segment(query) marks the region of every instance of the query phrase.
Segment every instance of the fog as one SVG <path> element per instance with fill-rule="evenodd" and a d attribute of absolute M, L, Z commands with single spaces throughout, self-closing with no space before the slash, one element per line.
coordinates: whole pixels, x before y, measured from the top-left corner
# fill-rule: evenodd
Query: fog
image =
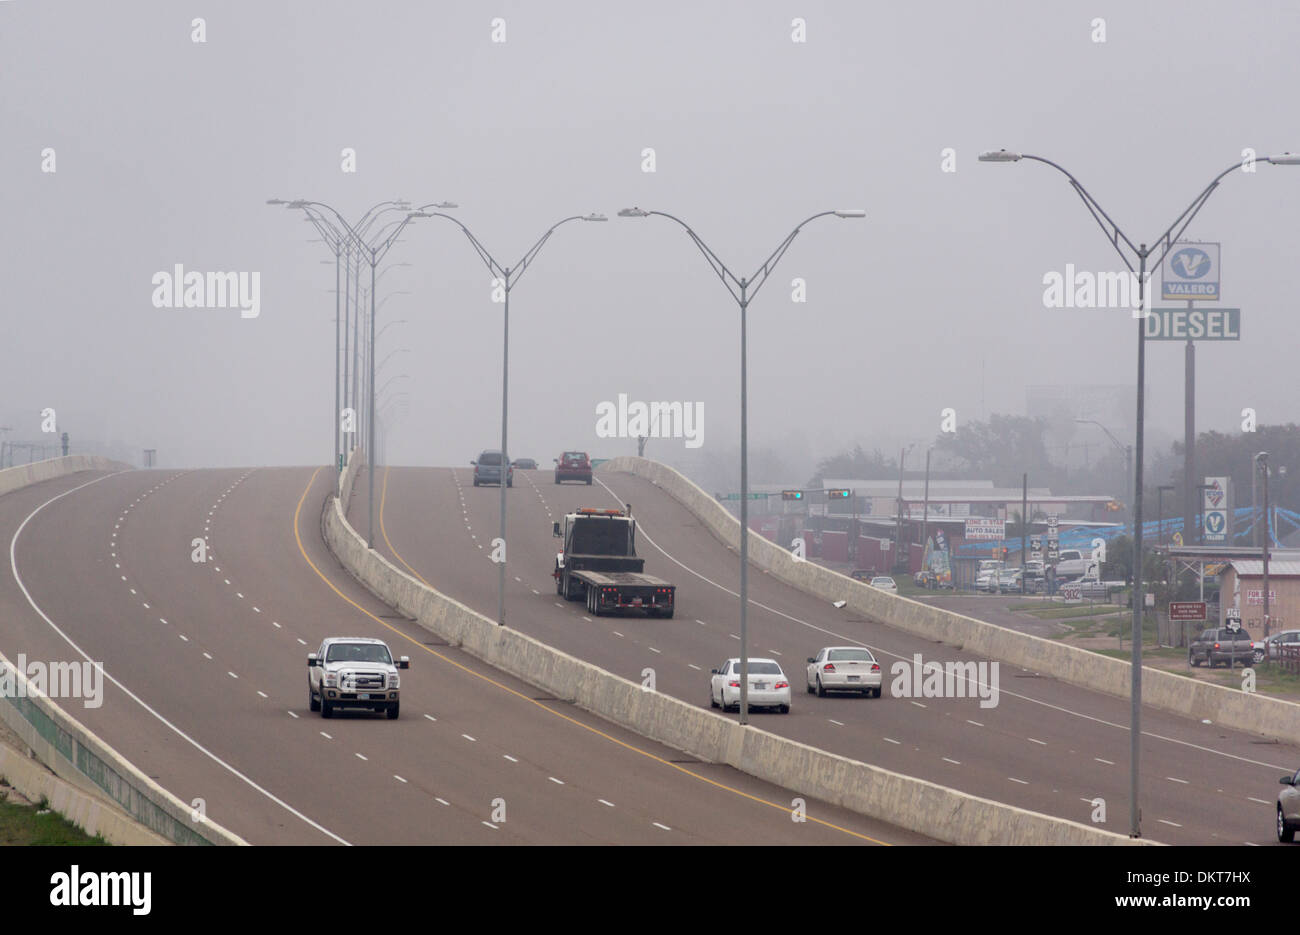
<path fill-rule="evenodd" d="M 737 276 L 751 276 L 799 222 L 823 210 L 865 208 L 866 219 L 819 218 L 803 229 L 748 307 L 749 436 L 797 481 L 820 459 L 857 445 L 888 450 L 936 436 L 945 408 L 962 424 L 996 413 L 1026 413 L 1028 386 L 1134 386 L 1137 330 L 1130 309 L 1045 309 L 1044 275 L 1067 267 L 1100 273 L 1124 267 L 1066 178 L 1042 163 L 979 164 L 979 151 L 1004 147 L 1053 159 L 1074 174 L 1134 242 L 1152 243 L 1218 173 L 1244 157 L 1300 150 L 1295 97 L 1300 10 L 1293 3 L 995 3 L 711 2 L 706 4 L 229 2 L 205 4 L 0 2 L 3 368 L 0 419 L 9 440 L 42 440 L 42 410 L 53 409 L 75 452 L 91 447 L 136 461 L 150 447 L 163 468 L 328 463 L 334 446 L 335 258 L 299 211 L 265 204 L 271 198 L 323 201 L 352 221 L 383 200 L 456 201 L 454 213 L 503 265 L 513 266 L 558 219 L 600 211 L 609 221 L 558 228 L 510 292 L 510 454 L 542 463 L 571 448 L 602 457 L 636 452 L 635 439 L 597 437 L 597 406 L 618 399 L 685 402 L 703 414 L 698 449 L 682 438 L 651 439 L 646 454 L 688 467 L 736 455 L 739 426 L 740 310 L 684 230 L 665 217 L 618 218 L 628 205 L 670 213 L 686 221 Z M 502 318 L 487 269 L 457 226 L 435 217 L 410 223 L 381 266 L 379 313 L 378 358 L 396 352 L 376 380 L 388 386 L 386 461 L 459 466 L 500 443 Z M 1269 424 L 1297 419 L 1292 325 L 1300 166 L 1259 165 L 1227 176 L 1186 234 L 1222 246 L 1222 306 L 1242 308 L 1242 340 L 1198 344 L 1197 429 L 1239 431 L 1244 407 Z M 258 273 L 259 309 L 155 307 L 154 275 L 185 270 Z M 1149 452 L 1182 435 L 1183 344 L 1149 343 Z M 1097 458 L 1106 440 L 1086 427 Z"/>

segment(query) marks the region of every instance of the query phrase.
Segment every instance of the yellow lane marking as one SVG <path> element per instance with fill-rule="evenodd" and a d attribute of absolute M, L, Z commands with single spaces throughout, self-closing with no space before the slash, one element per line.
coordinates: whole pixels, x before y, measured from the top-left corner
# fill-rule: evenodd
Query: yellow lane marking
<path fill-rule="evenodd" d="M 299 518 L 303 504 L 322 468 L 318 468 L 311 477 L 298 502 L 294 516 L 294 534 L 300 553 L 309 566 L 336 595 L 369 618 L 418 648 L 452 666 L 550 714 L 619 746 L 716 788 L 789 814 L 791 810 L 789 806 L 764 799 L 709 778 L 629 743 L 553 709 L 530 697 L 429 647 L 373 614 L 344 594 L 311 560 L 303 545 L 299 528 Z M 892 846 L 887 843 L 806 813 L 807 820 L 860 839 L 884 846 Z M 383 495 L 381 495 L 380 524 L 383 531 Z M 383 489 L 386 494 L 388 472 L 386 468 Z"/>

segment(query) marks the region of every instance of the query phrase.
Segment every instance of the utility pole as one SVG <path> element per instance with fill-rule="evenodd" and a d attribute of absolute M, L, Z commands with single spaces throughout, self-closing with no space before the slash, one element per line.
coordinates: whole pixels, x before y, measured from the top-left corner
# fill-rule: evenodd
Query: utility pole
<path fill-rule="evenodd" d="M 1021 593 L 1024 594 L 1026 589 L 1025 572 L 1026 548 L 1026 531 L 1029 519 L 1027 509 L 1027 471 L 1022 476 L 1021 540 L 1020 561 L 1021 573 Z"/>
<path fill-rule="evenodd" d="M 1263 580 L 1264 624 L 1264 639 L 1268 638 L 1270 634 L 1269 558 L 1269 550 L 1271 538 L 1271 533 L 1269 519 L 1269 469 L 1267 461 L 1268 452 L 1261 452 L 1256 456 L 1263 476 L 1264 530 L 1263 561 Z"/>

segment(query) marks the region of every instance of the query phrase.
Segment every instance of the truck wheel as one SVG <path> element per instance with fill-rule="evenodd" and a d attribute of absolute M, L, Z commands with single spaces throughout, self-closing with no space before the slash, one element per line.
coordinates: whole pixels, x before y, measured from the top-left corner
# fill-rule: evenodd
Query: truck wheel
<path fill-rule="evenodd" d="M 592 480 L 590 477 L 585 481 L 588 486 L 592 485 Z"/>
<path fill-rule="evenodd" d="M 1201 664 L 1200 660 L 1193 654 L 1189 653 L 1189 662 L 1190 666 L 1195 667 L 1199 667 Z"/>
<path fill-rule="evenodd" d="M 386 714 L 388 719 L 397 719 L 399 716 L 400 702 L 393 702 L 387 709 Z"/>
<path fill-rule="evenodd" d="M 320 703 L 317 699 L 309 684 L 309 708 L 311 712 L 316 712 L 320 710 Z"/>
<path fill-rule="evenodd" d="M 668 609 L 668 610 L 660 612 L 659 616 L 668 619 L 672 619 L 674 615 L 674 609 Z"/>
<path fill-rule="evenodd" d="M 333 714 L 333 706 L 330 702 L 326 701 L 322 695 L 320 703 L 320 712 L 322 717 L 328 719 L 332 718 Z"/>

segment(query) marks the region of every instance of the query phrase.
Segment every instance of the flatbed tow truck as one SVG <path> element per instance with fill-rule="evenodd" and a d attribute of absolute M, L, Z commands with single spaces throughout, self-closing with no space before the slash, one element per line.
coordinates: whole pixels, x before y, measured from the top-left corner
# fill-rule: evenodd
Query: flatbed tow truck
<path fill-rule="evenodd" d="M 675 585 L 643 572 L 644 560 L 636 556 L 635 547 L 636 524 L 629 505 L 626 510 L 585 508 L 566 515 L 563 521 L 553 523 L 553 535 L 563 540 L 563 550 L 557 554 L 553 574 L 558 595 L 572 601 L 585 599 L 588 611 L 597 617 L 628 610 L 643 610 L 650 617 L 673 618 L 675 602 Z"/>

